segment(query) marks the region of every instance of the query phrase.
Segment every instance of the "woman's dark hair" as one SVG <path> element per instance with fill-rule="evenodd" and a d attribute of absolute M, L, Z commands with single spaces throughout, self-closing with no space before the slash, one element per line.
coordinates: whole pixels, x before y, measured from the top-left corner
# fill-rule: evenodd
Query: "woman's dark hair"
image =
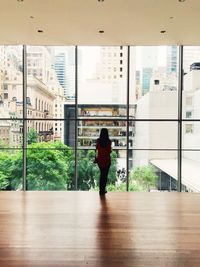
<path fill-rule="evenodd" d="M 109 143 L 110 141 L 108 132 L 107 128 L 102 128 L 101 130 L 99 140 L 98 138 L 101 147 L 106 147 Z"/>

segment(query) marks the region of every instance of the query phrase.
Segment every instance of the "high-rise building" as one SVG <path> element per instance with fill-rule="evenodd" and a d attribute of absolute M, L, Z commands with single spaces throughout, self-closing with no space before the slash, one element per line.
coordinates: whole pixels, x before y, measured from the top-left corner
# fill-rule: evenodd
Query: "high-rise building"
<path fill-rule="evenodd" d="M 73 100 L 75 99 L 75 64 L 75 48 L 71 46 L 67 46 L 69 47 L 55 47 L 54 52 L 53 68 L 55 69 L 57 76 L 58 80 L 64 91 L 64 96 L 68 98 L 66 99 Z M 79 50 L 79 55 L 78 70 L 81 63 L 80 57 L 81 58 L 80 52 Z M 80 77 L 80 70 L 79 72 L 79 79 Z"/>
<path fill-rule="evenodd" d="M 57 76 L 59 82 L 62 87 L 63 87 L 64 91 L 64 95 L 66 95 L 67 91 L 66 76 L 66 53 L 62 52 L 60 52 L 55 55 L 55 61 L 54 66 Z"/>
<path fill-rule="evenodd" d="M 95 78 L 102 81 L 111 83 L 118 82 L 118 81 L 123 79 L 126 77 L 127 67 L 127 48 L 122 46 L 113 46 L 115 47 L 108 46 L 104 46 L 100 48 L 100 60 L 98 64 L 97 63 L 96 75 L 93 77 Z"/>
<path fill-rule="evenodd" d="M 40 80 L 45 84 L 47 84 L 50 78 L 50 71 L 52 68 L 51 59 L 51 55 L 49 51 L 48 47 L 42 46 L 29 46 L 27 50 L 27 74 L 35 77 Z"/>
<path fill-rule="evenodd" d="M 158 64 L 158 51 L 157 47 L 153 46 L 150 46 L 146 47 L 141 47 L 140 49 L 141 57 L 142 79 L 142 95 L 146 94 L 150 89 L 150 82 L 153 72 L 153 70 L 157 68 Z"/>
<path fill-rule="evenodd" d="M 184 62 L 183 60 L 183 65 L 184 73 L 188 73 L 190 71 L 190 67 L 193 63 L 200 62 L 200 46 L 184 46 L 183 52 Z M 167 49 L 167 72 L 170 73 L 177 73 L 178 71 L 178 46 L 168 46 Z"/>
<path fill-rule="evenodd" d="M 178 47 L 176 46 L 167 46 L 167 73 L 177 73 L 178 69 Z"/>
<path fill-rule="evenodd" d="M 150 83 L 153 72 L 153 68 L 149 68 L 150 67 L 146 68 L 143 68 L 142 73 L 142 95 L 145 95 L 148 91 L 149 93 L 150 87 Z"/>

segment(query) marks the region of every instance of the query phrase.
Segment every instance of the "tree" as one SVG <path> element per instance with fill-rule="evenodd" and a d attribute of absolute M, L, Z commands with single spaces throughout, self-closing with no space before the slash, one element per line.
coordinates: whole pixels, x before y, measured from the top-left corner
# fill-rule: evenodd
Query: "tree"
<path fill-rule="evenodd" d="M 98 167 L 97 165 L 93 163 L 95 156 L 95 151 L 91 150 L 87 151 L 87 152 L 83 150 L 82 151 L 78 151 L 78 162 L 77 166 L 78 172 L 78 189 L 81 190 L 88 190 L 91 188 L 95 187 L 98 177 Z"/>
<path fill-rule="evenodd" d="M 108 176 L 108 184 L 112 184 L 114 185 L 116 183 L 117 179 L 116 172 L 117 174 L 117 153 L 114 151 L 112 151 L 111 156 L 111 165 Z"/>
<path fill-rule="evenodd" d="M 70 179 L 68 169 L 69 171 L 69 161 L 71 160 L 72 156 L 71 150 L 65 145 L 60 142 L 43 142 L 39 143 L 33 143 L 28 146 L 27 157 L 27 181 L 29 190 L 66 190 Z"/>
<path fill-rule="evenodd" d="M 93 163 L 95 156 L 95 151 L 93 150 L 84 151 L 86 150 L 81 150 L 79 151 L 78 152 L 78 156 L 77 169 L 78 173 L 77 186 L 79 190 L 89 190 L 97 187 L 99 183 L 99 170 L 98 165 Z M 116 152 L 112 152 L 111 155 L 111 161 L 112 163 L 109 171 L 108 178 L 108 184 L 115 184 L 116 180 L 117 180 L 116 176 L 117 164 L 117 156 Z M 71 172 L 71 176 L 73 175 L 75 167 L 75 163 L 73 161 L 70 168 Z"/>
<path fill-rule="evenodd" d="M 13 190 L 19 189 L 20 186 L 21 188 L 22 180 L 22 154 L 20 151 L 16 151 L 10 150 L 8 151 L 4 150 L 4 151 L 0 153 L 0 189 L 9 190 L 15 189 Z"/>
<path fill-rule="evenodd" d="M 149 166 L 143 166 L 137 167 L 133 170 L 131 171 L 130 176 L 130 183 L 132 183 L 136 182 L 145 189 L 149 191 L 151 187 L 155 188 L 158 177 L 156 174 L 155 168 L 151 165 L 147 165 Z"/>
<path fill-rule="evenodd" d="M 8 152 L 4 151 L 2 152 L 0 152 L 0 190 L 4 190 L 8 188 L 10 183 L 10 174 L 11 162 L 11 158 Z"/>
<path fill-rule="evenodd" d="M 35 143 L 33 142 L 27 146 L 27 190 L 74 190 L 75 164 L 74 156 L 71 148 L 57 141 L 55 142 L 45 142 Z M 0 190 L 19 190 L 22 188 L 23 166 L 23 156 L 21 151 L 16 150 L 14 151 L 5 151 L 0 153 Z M 93 163 L 95 155 L 95 150 L 84 151 L 78 151 L 78 160 L 77 164 L 78 176 L 78 190 L 89 190 L 96 187 L 98 185 L 99 177 L 99 170 L 97 164 Z M 108 181 L 109 184 L 115 184 L 116 178 L 116 170 L 117 156 L 115 152 L 112 152 L 111 156 L 112 164 L 109 172 Z"/>
<path fill-rule="evenodd" d="M 69 169 L 69 163 L 72 158 L 72 152 L 70 148 L 64 145 L 60 142 L 42 142 L 40 143 L 33 143 L 28 145 L 27 154 L 27 184 L 28 190 L 66 190 L 70 184 Z M 7 152 L 0 155 L 0 166 L 1 174 L 0 185 L 1 189 L 7 189 L 16 190 L 21 189 L 22 185 L 22 168 L 23 164 L 22 159 L 22 153 L 19 151 L 12 153 Z"/>
<path fill-rule="evenodd" d="M 34 128 L 30 128 L 29 132 L 28 133 L 27 138 L 28 144 L 37 143 L 38 137 L 38 135 L 35 129 Z"/>

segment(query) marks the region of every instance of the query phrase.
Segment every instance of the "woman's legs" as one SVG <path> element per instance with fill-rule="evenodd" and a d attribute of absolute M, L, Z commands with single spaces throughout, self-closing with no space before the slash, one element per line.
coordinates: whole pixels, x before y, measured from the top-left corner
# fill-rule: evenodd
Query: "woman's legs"
<path fill-rule="evenodd" d="M 106 190 L 107 179 L 110 166 L 109 164 L 108 166 L 104 167 L 100 167 L 100 180 L 99 185 L 100 193 L 104 194 Z"/>

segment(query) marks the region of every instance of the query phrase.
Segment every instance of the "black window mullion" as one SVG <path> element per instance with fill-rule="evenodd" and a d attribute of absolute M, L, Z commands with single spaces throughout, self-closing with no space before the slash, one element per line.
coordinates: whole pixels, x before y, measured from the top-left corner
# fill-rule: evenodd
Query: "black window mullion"
<path fill-rule="evenodd" d="M 130 80 L 130 62 L 130 46 L 128 46 L 127 49 L 127 115 L 127 127 L 127 135 L 126 156 L 126 190 L 129 191 L 129 106 L 130 98 L 129 100 Z"/>
<path fill-rule="evenodd" d="M 182 100 L 183 82 L 183 46 L 179 46 L 179 69 L 178 76 L 179 74 L 178 94 L 178 160 L 177 164 L 178 164 L 177 168 L 178 172 L 177 174 L 178 178 L 178 192 L 181 192 L 182 190 Z"/>
<path fill-rule="evenodd" d="M 26 179 L 27 173 L 27 134 L 27 95 L 27 60 L 26 45 L 23 45 L 23 73 L 22 71 L 23 77 L 23 147 L 22 145 L 23 151 L 23 180 L 22 185 L 23 191 L 26 191 L 27 187 Z"/>

